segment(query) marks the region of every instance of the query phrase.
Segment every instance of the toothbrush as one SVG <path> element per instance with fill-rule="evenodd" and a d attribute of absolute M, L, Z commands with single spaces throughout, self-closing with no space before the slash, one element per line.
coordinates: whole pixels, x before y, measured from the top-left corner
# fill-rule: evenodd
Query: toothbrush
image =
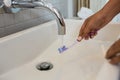
<path fill-rule="evenodd" d="M 67 50 L 71 48 L 76 45 L 76 44 L 82 40 L 82 38 L 80 41 L 76 40 L 77 41 L 73 41 L 75 42 L 70 45 L 71 46 L 66 47 L 64 44 L 62 47 L 58 48 L 59 53 L 62 53 Z"/>

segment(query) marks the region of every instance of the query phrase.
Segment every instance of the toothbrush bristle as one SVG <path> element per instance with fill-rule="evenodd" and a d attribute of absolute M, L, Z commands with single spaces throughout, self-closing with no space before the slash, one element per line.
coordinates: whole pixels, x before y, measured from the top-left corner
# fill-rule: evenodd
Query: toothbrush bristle
<path fill-rule="evenodd" d="M 65 45 L 59 48 L 58 49 L 59 53 L 62 53 L 68 49 Z"/>

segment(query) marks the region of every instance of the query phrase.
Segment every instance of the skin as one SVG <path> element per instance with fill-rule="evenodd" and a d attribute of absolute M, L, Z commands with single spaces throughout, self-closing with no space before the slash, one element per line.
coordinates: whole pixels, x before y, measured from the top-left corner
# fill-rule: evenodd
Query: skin
<path fill-rule="evenodd" d="M 106 59 L 110 59 L 110 63 L 112 64 L 116 64 L 120 62 L 120 39 L 118 40 L 109 48 L 107 52 Z"/>
<path fill-rule="evenodd" d="M 87 40 L 90 39 L 94 38 L 94 36 L 96 36 L 98 31 L 107 25 L 120 11 L 120 0 L 109 0 L 109 1 L 103 8 L 93 15 L 86 19 L 82 26 L 80 30 L 79 35 L 77 40 L 80 41 L 83 39 Z M 111 46 L 107 52 L 106 57 L 106 59 L 110 59 L 110 63 L 115 64 L 119 63 L 120 61 L 120 56 L 114 56 L 117 55 L 119 52 L 120 54 L 120 40 L 117 41 Z"/>

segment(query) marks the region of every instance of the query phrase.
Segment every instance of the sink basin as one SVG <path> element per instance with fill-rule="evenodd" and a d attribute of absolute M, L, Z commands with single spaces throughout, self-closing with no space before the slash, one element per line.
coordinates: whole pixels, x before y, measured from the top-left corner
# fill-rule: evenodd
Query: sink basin
<path fill-rule="evenodd" d="M 60 54 L 57 49 L 62 45 L 62 37 L 64 38 L 63 44 L 67 46 L 71 45 L 76 39 L 78 35 L 79 31 L 80 28 L 83 22 L 84 21 L 79 20 L 75 20 L 69 19 L 65 20 L 66 24 L 66 27 L 67 31 L 65 36 L 61 36 L 57 35 L 57 25 L 55 21 L 53 21 L 40 25 L 34 27 L 14 34 L 1 38 L 0 41 L 0 80 L 96 80 L 98 74 L 102 66 L 106 60 L 104 59 L 105 53 L 109 47 L 114 41 L 118 39 L 118 37 L 120 34 L 120 28 L 118 23 L 112 23 L 108 24 L 105 28 L 100 31 L 99 32 L 99 33 L 94 39 L 87 41 L 84 40 L 79 43 L 78 43 L 71 48 Z M 40 71 L 36 69 L 36 65 L 43 62 L 51 62 L 54 66 L 52 70 L 46 71 Z"/>

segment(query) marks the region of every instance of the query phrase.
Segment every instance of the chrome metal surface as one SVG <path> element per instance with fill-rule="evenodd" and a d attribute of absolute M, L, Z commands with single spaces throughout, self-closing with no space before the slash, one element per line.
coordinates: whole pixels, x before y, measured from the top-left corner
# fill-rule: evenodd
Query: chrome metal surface
<path fill-rule="evenodd" d="M 64 20 L 60 12 L 55 8 L 54 8 L 52 4 L 47 2 L 44 0 L 39 0 L 25 1 L 18 1 L 12 0 L 12 4 L 11 7 L 16 8 L 34 8 L 38 7 L 43 8 L 51 13 L 55 16 L 56 16 L 56 20 L 58 25 L 58 34 L 61 35 L 65 35 L 66 33 L 66 29 Z"/>

